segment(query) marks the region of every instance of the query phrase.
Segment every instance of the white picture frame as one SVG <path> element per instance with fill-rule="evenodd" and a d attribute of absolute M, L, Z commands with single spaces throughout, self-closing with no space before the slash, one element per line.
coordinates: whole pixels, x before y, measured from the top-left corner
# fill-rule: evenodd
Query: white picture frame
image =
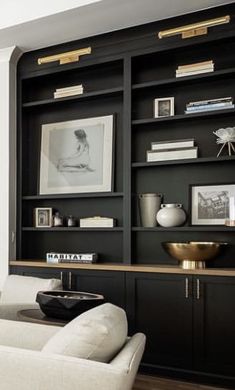
<path fill-rule="evenodd" d="M 110 192 L 113 188 L 113 159 L 114 155 L 113 151 L 114 129 L 114 115 L 109 115 L 105 116 L 95 117 L 47 124 L 42 125 L 41 136 L 40 168 L 39 181 L 39 194 L 66 194 L 79 193 L 102 192 Z"/>
<path fill-rule="evenodd" d="M 225 184 L 221 185 L 199 185 L 191 187 L 191 225 L 224 225 L 226 220 L 228 220 L 230 216 L 230 205 L 229 201 L 231 197 L 235 196 L 235 184 Z"/>
<path fill-rule="evenodd" d="M 53 226 L 53 219 L 52 212 L 52 208 L 41 207 L 39 208 L 35 208 L 34 211 L 34 224 L 36 228 L 48 228 Z"/>
<path fill-rule="evenodd" d="M 154 118 L 173 116 L 174 116 L 174 97 L 167 97 L 163 98 L 155 98 L 154 101 Z"/>

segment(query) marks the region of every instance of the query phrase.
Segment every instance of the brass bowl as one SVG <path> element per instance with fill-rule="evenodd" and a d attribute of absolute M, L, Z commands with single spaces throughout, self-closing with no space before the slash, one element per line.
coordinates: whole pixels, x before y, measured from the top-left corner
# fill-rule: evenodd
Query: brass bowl
<path fill-rule="evenodd" d="M 228 244 L 224 242 L 196 242 L 190 241 L 188 242 L 163 242 L 162 245 L 165 251 L 171 256 L 179 261 L 181 268 L 186 269 L 201 269 L 206 268 L 205 261 L 209 260 L 215 257 L 220 253 L 221 249 L 225 247 Z"/>

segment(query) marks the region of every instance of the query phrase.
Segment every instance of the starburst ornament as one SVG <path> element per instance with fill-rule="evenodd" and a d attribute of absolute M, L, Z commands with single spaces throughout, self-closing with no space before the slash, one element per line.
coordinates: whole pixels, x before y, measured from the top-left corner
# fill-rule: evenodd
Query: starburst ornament
<path fill-rule="evenodd" d="M 235 148 L 233 144 L 234 141 L 235 143 L 235 127 L 230 127 L 226 128 L 221 128 L 213 132 L 217 137 L 216 143 L 218 144 L 222 144 L 222 145 L 217 155 L 217 157 L 220 156 L 221 153 L 225 146 L 227 145 L 228 151 L 229 156 L 231 156 L 233 151 L 235 154 Z"/>

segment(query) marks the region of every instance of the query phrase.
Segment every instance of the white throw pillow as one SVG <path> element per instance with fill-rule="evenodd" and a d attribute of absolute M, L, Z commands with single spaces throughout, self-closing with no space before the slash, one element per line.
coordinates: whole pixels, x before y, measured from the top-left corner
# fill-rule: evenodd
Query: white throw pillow
<path fill-rule="evenodd" d="M 34 277 L 25 276 L 17 275 L 10 275 L 6 278 L 1 295 L 0 303 L 8 304 L 11 303 L 28 303 L 30 304 L 36 302 L 36 296 L 38 291 L 61 289 L 62 287 L 61 281 L 58 279 L 46 279 Z"/>
<path fill-rule="evenodd" d="M 126 315 L 124 310 L 110 303 L 105 303 L 81 314 L 69 323 L 50 339 L 45 345 L 42 350 L 44 352 L 54 353 L 103 362 L 109 362 L 119 351 L 125 343 L 127 336 L 127 322 Z"/>

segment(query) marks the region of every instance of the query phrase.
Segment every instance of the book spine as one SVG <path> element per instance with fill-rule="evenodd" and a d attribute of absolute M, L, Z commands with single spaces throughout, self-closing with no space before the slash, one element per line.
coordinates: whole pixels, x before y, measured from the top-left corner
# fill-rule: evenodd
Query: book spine
<path fill-rule="evenodd" d="M 188 111 L 195 111 L 199 109 L 206 109 L 217 108 L 222 107 L 220 108 L 232 107 L 233 105 L 229 103 L 216 103 L 212 104 L 193 106 L 186 106 Z"/>
<path fill-rule="evenodd" d="M 193 105 L 211 104 L 213 104 L 219 102 L 232 102 L 232 97 L 224 97 L 226 98 L 221 98 L 206 100 L 190 102 L 189 101 L 188 106 Z"/>
<path fill-rule="evenodd" d="M 202 112 L 214 111 L 217 110 L 230 109 L 235 107 L 234 105 L 228 105 L 230 106 L 220 107 L 213 107 L 207 108 L 209 107 L 203 108 L 199 108 L 195 110 L 191 111 L 193 110 L 185 110 L 185 113 L 188 114 Z"/>
<path fill-rule="evenodd" d="M 192 72 L 196 71 L 195 72 L 200 70 L 213 69 L 214 69 L 214 65 L 207 65 L 209 66 L 193 67 L 189 67 L 186 69 L 176 69 L 176 73 L 183 73 Z"/>
<path fill-rule="evenodd" d="M 166 150 L 180 148 L 189 147 L 193 147 L 194 145 L 194 140 L 192 139 L 193 140 L 183 141 L 164 143 L 156 143 L 152 142 L 151 145 L 151 150 L 153 151 L 162 150 Z"/>
<path fill-rule="evenodd" d="M 56 92 L 64 92 L 71 91 L 79 89 L 83 89 L 83 85 L 81 84 L 73 86 L 62 88 L 60 88 L 56 89 Z"/>
<path fill-rule="evenodd" d="M 54 92 L 54 97 L 55 99 L 58 98 L 72 96 L 80 95 L 83 94 L 83 90 L 78 90 L 80 91 L 73 91 L 69 92 L 61 93 Z"/>
<path fill-rule="evenodd" d="M 214 62 L 211 60 L 207 60 L 209 61 L 205 61 L 191 64 L 181 65 L 178 66 L 178 69 L 185 69 L 195 67 L 205 66 L 209 66 L 214 65 Z"/>
<path fill-rule="evenodd" d="M 184 148 L 176 150 L 170 150 L 162 152 L 157 152 L 147 151 L 147 162 L 162 161 L 173 160 L 178 159 L 182 159 L 197 158 L 198 150 L 197 146 L 193 148 Z"/>
<path fill-rule="evenodd" d="M 214 72 L 214 69 L 207 69 L 203 70 L 191 71 L 188 72 L 176 73 L 176 77 L 183 77 L 195 75 L 200 74 Z"/>

